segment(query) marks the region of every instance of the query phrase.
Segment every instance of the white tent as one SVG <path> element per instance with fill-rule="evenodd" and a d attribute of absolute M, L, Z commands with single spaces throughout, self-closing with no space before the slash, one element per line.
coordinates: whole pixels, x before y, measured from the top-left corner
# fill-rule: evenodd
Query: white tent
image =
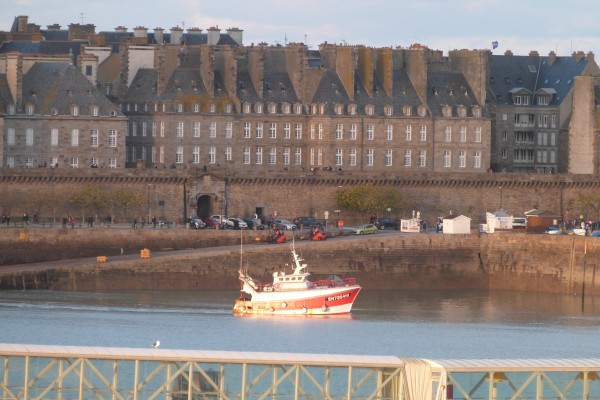
<path fill-rule="evenodd" d="M 489 233 L 493 233 L 494 230 L 499 229 L 511 229 L 513 228 L 512 224 L 513 216 L 509 214 L 502 210 L 491 213 L 486 213 L 486 220 L 488 227 Z"/>
<path fill-rule="evenodd" d="M 455 216 L 451 215 L 443 218 L 443 234 L 469 234 L 470 230 L 471 218 L 461 215 Z"/>

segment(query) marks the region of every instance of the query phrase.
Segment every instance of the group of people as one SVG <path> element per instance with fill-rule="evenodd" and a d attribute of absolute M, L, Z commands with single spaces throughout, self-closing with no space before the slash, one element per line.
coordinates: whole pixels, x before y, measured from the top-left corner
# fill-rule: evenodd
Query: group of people
<path fill-rule="evenodd" d="M 73 217 L 69 216 L 67 217 L 63 217 L 62 221 L 62 225 L 63 229 L 67 229 L 67 225 L 71 226 L 71 229 L 74 229 L 75 225 L 75 220 Z"/>
<path fill-rule="evenodd" d="M 10 222 L 10 216 L 8 216 L 5 214 L 3 214 L 1 220 L 2 225 L 4 225 L 9 226 Z"/>

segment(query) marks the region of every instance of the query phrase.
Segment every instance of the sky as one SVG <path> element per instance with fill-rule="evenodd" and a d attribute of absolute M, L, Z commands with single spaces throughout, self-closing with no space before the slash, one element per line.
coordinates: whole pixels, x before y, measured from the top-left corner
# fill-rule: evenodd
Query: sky
<path fill-rule="evenodd" d="M 492 49 L 492 42 L 497 41 L 499 46 L 492 53 L 501 54 L 510 49 L 515 55 L 527 55 L 532 50 L 537 50 L 543 56 L 554 50 L 558 56 L 567 56 L 576 51 L 593 52 L 598 61 L 600 54 L 600 0 L 313 0 L 231 0 L 225 1 L 185 0 L 1 0 L 0 30 L 10 30 L 15 16 L 27 15 L 30 22 L 46 27 L 57 22 L 64 30 L 72 23 L 95 24 L 96 32 L 113 31 L 116 26 L 125 26 L 131 31 L 138 26 L 146 27 L 150 31 L 159 26 L 167 32 L 173 27 L 206 29 L 211 27 L 243 29 L 243 44 L 264 42 L 274 45 L 301 41 L 314 50 L 323 42 L 374 47 L 407 47 L 418 42 L 432 49 L 446 52 L 456 49 Z"/>

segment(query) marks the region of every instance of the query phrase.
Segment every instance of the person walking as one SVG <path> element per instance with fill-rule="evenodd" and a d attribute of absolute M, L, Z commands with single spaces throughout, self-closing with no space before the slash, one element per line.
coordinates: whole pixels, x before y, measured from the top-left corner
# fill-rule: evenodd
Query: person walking
<path fill-rule="evenodd" d="M 157 222 L 156 216 L 153 216 L 152 218 L 152 222 L 153 228 L 156 228 Z"/>

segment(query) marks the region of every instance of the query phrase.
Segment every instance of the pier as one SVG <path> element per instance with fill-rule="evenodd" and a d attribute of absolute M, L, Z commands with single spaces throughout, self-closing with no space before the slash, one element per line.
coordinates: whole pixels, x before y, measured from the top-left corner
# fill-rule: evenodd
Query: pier
<path fill-rule="evenodd" d="M 161 399 L 175 400 L 210 399 L 375 399 L 379 400 L 432 399 L 600 399 L 600 359 L 460 360 L 433 360 L 383 356 L 212 351 L 171 349 L 154 349 L 27 345 L 23 344 L 0 344 L 0 400 L 58 399 L 79 399 L 144 400 Z"/>

